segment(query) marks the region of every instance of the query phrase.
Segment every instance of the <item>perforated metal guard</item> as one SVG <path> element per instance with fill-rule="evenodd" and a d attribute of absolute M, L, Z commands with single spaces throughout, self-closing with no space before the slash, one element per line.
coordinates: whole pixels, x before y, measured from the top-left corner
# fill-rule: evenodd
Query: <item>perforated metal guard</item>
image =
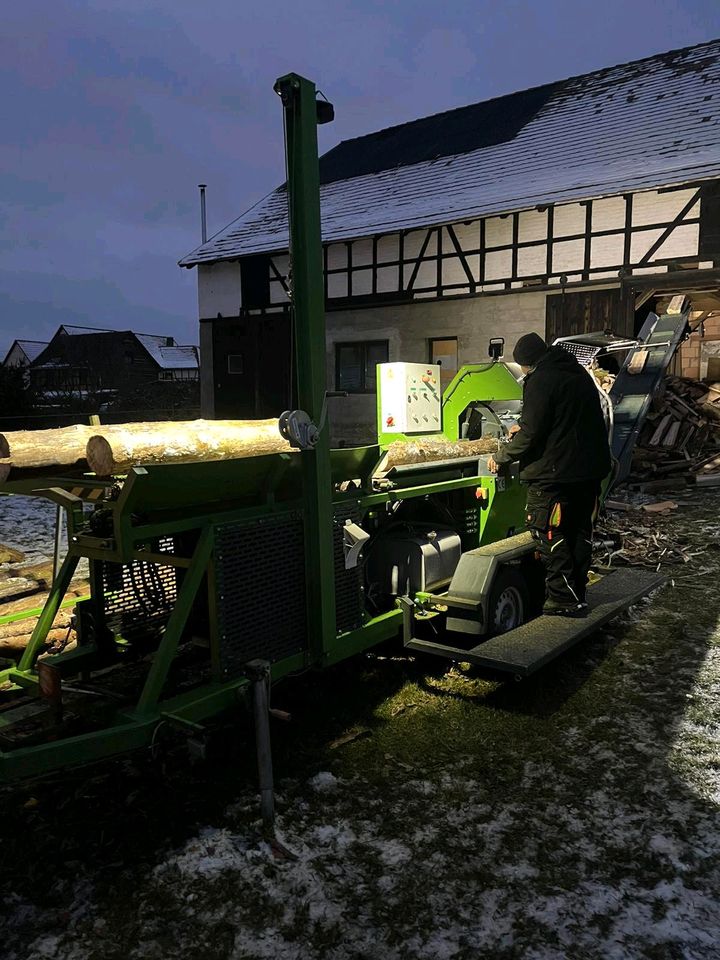
<path fill-rule="evenodd" d="M 356 504 L 342 504 L 335 507 L 335 520 L 333 528 L 335 580 L 336 596 L 336 628 L 338 632 L 346 632 L 362 625 L 363 615 L 362 570 L 361 564 L 350 570 L 345 570 L 345 556 L 343 544 L 343 529 L 346 519 L 359 524 L 360 514 Z"/>
<path fill-rule="evenodd" d="M 129 641 L 157 635 L 166 623 L 177 597 L 177 573 L 175 567 L 142 561 L 134 561 L 128 564 L 101 562 L 101 573 L 103 588 L 103 601 L 105 625 L 115 634 Z M 155 552 L 172 553 L 174 549 L 173 538 L 168 537 L 157 540 L 152 546 Z"/>
<path fill-rule="evenodd" d="M 223 677 L 233 678 L 242 674 L 248 661 L 259 657 L 274 663 L 307 647 L 305 559 L 302 514 L 292 513 L 276 517 L 262 518 L 217 526 L 215 533 L 216 604 L 218 624 L 220 667 Z"/>
<path fill-rule="evenodd" d="M 596 355 L 600 352 L 601 348 L 596 346 L 574 342 L 560 341 L 558 345 L 575 356 L 579 363 L 584 366 L 590 366 Z"/>

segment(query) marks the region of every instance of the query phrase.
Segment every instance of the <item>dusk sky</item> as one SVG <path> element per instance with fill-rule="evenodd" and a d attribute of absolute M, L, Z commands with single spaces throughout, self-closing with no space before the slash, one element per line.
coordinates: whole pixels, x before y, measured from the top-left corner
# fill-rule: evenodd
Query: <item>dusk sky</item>
<path fill-rule="evenodd" d="M 196 271 L 180 270 L 176 261 L 199 244 L 198 182 L 208 183 L 208 223 L 211 236 L 283 180 L 282 116 L 272 85 L 276 77 L 292 70 L 311 78 L 336 106 L 336 122 L 320 129 L 321 152 L 344 139 L 443 110 L 720 36 L 719 0 L 563 0 L 447 1 L 299 0 L 295 2 L 227 0 L 26 0 L 3 5 L 0 56 L 4 137 L 0 152 L 0 349 L 4 352 L 15 337 L 47 340 L 61 322 L 175 335 L 182 342 L 197 343 Z"/>

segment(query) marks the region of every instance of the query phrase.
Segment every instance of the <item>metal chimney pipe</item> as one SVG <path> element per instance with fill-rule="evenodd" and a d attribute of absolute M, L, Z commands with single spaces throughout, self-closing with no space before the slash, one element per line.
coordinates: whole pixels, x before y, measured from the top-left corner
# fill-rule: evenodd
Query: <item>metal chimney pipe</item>
<path fill-rule="evenodd" d="M 206 208 L 206 184 L 199 184 L 200 194 L 201 220 L 201 229 L 202 243 L 207 242 L 207 231 Z"/>

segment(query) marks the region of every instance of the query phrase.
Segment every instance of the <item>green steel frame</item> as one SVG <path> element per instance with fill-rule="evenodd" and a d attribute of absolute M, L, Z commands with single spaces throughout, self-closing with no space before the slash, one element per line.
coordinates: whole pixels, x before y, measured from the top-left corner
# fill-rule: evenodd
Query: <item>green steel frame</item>
<path fill-rule="evenodd" d="M 326 351 L 324 287 L 320 217 L 320 200 L 317 134 L 317 94 L 313 83 L 295 74 L 289 74 L 278 79 L 273 87 L 282 100 L 285 120 L 285 140 L 292 282 L 291 316 L 295 333 L 298 404 L 320 428 L 320 438 L 314 449 L 302 451 L 306 560 L 308 592 L 308 626 L 311 648 L 319 659 L 324 657 L 335 633 L 335 599 L 333 585 L 332 513 L 329 426 L 322 423 L 326 389 Z"/>
<path fill-rule="evenodd" d="M 250 681 L 242 675 L 225 682 L 219 674 L 215 574 L 215 539 L 219 525 L 298 512 L 303 516 L 307 596 L 308 648 L 271 664 L 273 681 L 302 669 L 333 664 L 400 634 L 403 614 L 400 607 L 365 619 L 361 626 L 345 632 L 336 631 L 333 520 L 336 508 L 352 507 L 366 517 L 380 516 L 399 501 L 429 498 L 465 491 L 479 518 L 472 545 L 506 536 L 521 520 L 523 507 L 516 478 L 502 480 L 463 469 L 387 481 L 379 492 L 372 479 L 389 438 L 380 435 L 378 446 L 330 451 L 328 428 L 322 423 L 325 400 L 325 331 L 320 228 L 315 86 L 292 73 L 279 79 L 274 87 L 282 99 L 285 122 L 295 338 L 297 353 L 298 403 L 322 429 L 315 449 L 233 461 L 133 468 L 124 480 L 118 496 L 109 495 L 109 483 L 92 477 L 55 479 L 42 491 L 32 482 L 6 486 L 4 493 L 31 493 L 51 499 L 67 511 L 69 549 L 21 661 L 0 672 L 0 682 L 17 698 L 42 697 L 44 671 L 69 679 L 123 661 L 127 646 L 121 635 L 90 642 L 81 637 L 77 649 L 37 661 L 58 609 L 73 602 L 65 597 L 81 557 L 91 562 L 91 597 L 78 601 L 79 613 L 96 611 L 103 599 L 96 569 L 100 562 L 123 565 L 136 561 L 176 567 L 179 589 L 140 689 L 125 702 L 115 705 L 100 727 L 63 736 L 63 728 L 52 730 L 47 740 L 0 751 L 0 780 L 34 776 L 70 764 L 96 760 L 152 744 L 161 723 L 192 729 L 206 718 L 246 701 Z M 521 389 L 504 364 L 486 364 L 460 370 L 442 400 L 446 437 L 457 439 L 461 415 L 471 401 L 519 399 Z M 207 585 L 210 678 L 198 677 L 195 687 L 174 695 L 167 682 L 203 584 Z M 178 537 L 185 546 L 182 555 L 158 551 L 156 540 L 164 536 Z M 102 526 L 87 527 L 87 508 L 104 514 Z M 0 712 L 0 736 L 12 723 L 12 710 Z M 339 483 L 353 481 L 342 493 Z M 72 681 L 64 687 L 72 696 Z"/>

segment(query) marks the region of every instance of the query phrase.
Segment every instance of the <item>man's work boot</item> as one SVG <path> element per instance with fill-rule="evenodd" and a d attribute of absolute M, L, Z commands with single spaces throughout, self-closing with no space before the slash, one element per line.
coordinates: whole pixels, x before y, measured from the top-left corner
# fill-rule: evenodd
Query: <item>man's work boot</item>
<path fill-rule="evenodd" d="M 581 618 L 587 615 L 587 605 L 575 602 L 567 603 L 554 600 L 550 598 L 544 602 L 542 613 L 545 615 L 559 616 L 573 618 Z"/>

